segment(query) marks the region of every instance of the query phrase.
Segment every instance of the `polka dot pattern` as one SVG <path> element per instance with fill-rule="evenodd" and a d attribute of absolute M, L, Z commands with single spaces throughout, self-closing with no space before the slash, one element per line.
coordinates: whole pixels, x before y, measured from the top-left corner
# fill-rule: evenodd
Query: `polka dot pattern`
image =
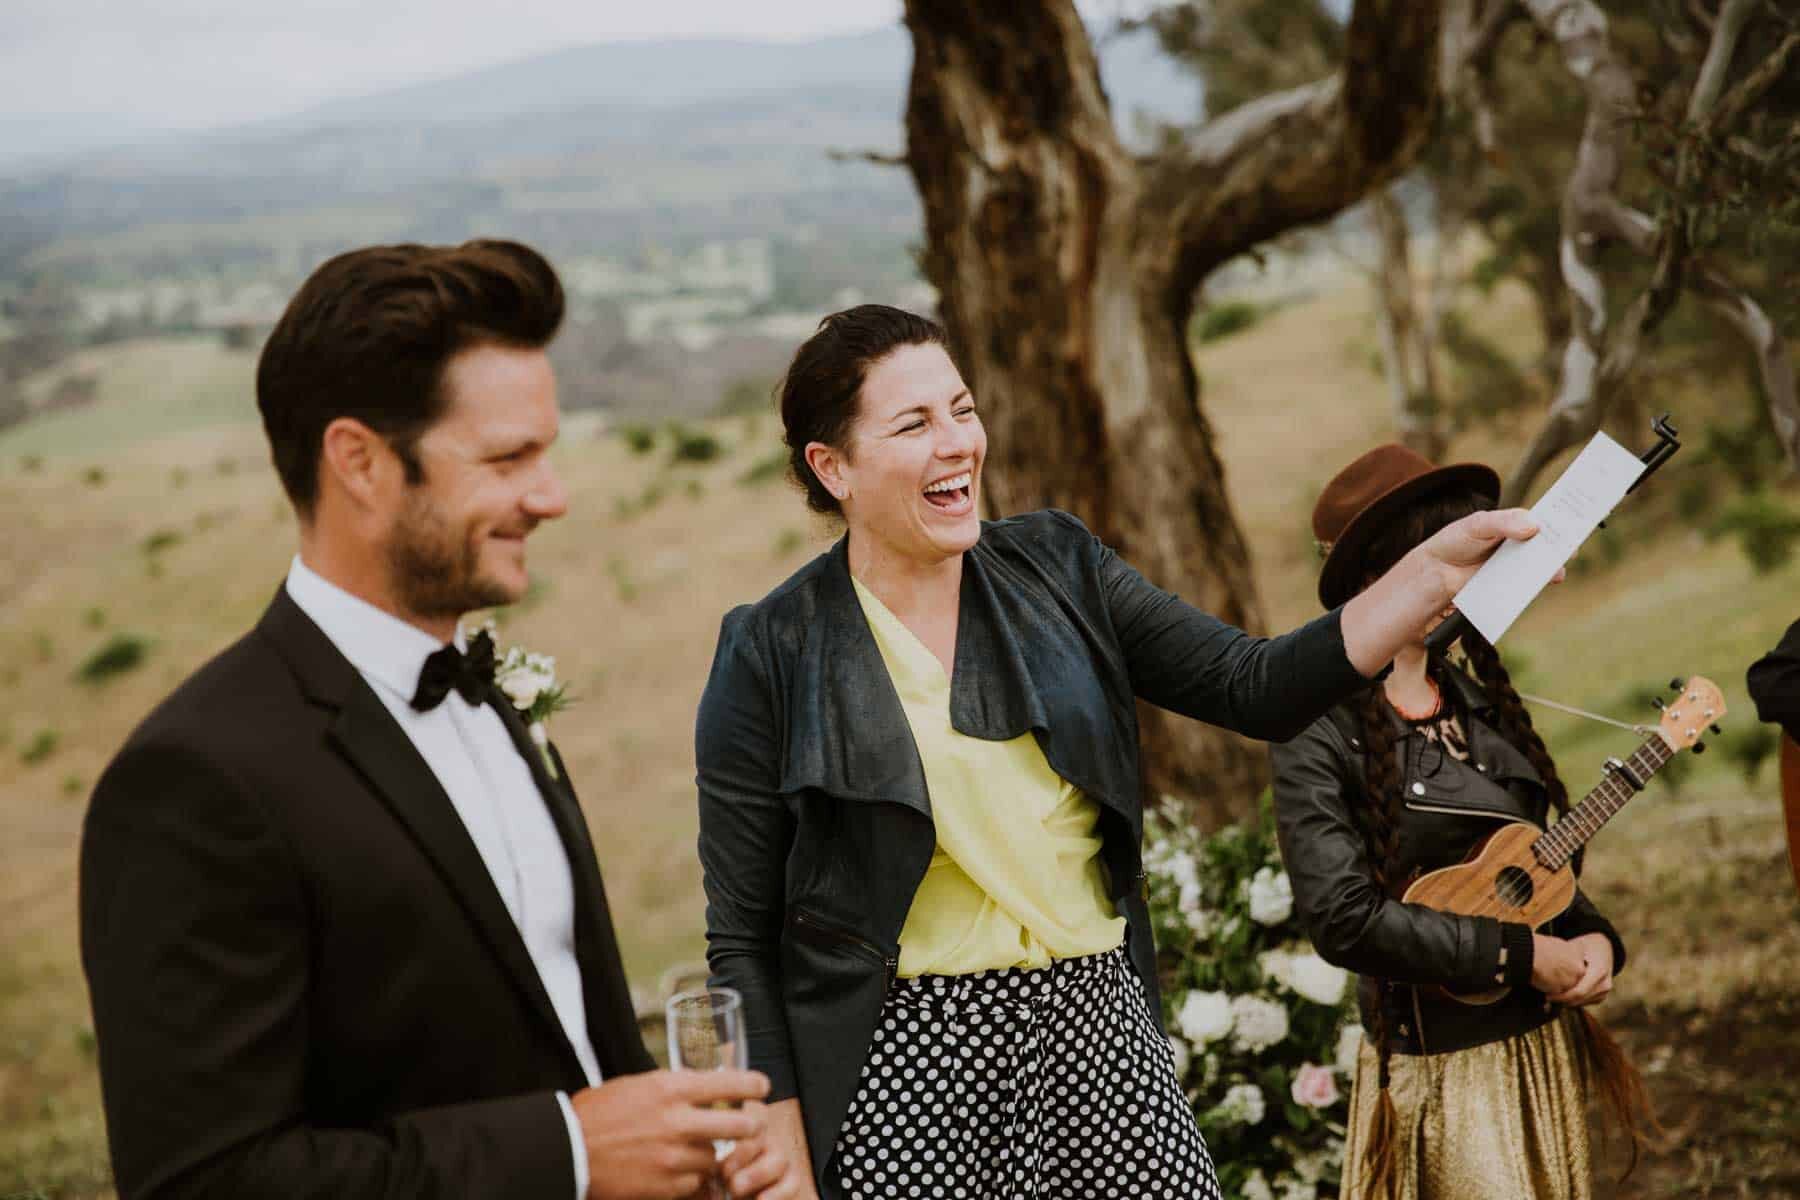
<path fill-rule="evenodd" d="M 848 1200 L 951 1198 L 974 1200 L 1219 1200 L 1220 1194 L 1206 1147 L 1178 1085 L 1169 1045 L 1149 1012 L 1144 989 L 1122 950 L 1058 962 L 1044 969 L 992 971 L 963 976 L 929 976 L 897 981 L 887 1000 L 837 1145 L 833 1169 Z"/>

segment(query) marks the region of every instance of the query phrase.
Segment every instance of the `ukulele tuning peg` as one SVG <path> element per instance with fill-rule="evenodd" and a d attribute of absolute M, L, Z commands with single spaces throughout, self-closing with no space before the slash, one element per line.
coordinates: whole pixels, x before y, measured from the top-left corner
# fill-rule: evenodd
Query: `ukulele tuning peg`
<path fill-rule="evenodd" d="M 1715 723 L 1710 726 L 1710 728 L 1712 733 L 1716 735 L 1722 734 L 1722 729 Z"/>
<path fill-rule="evenodd" d="M 1684 681 L 1680 678 L 1673 678 L 1670 683 L 1671 690 L 1679 692 L 1684 686 Z"/>
<path fill-rule="evenodd" d="M 1665 702 L 1659 697 L 1651 697 L 1651 703 L 1660 710 L 1665 710 L 1666 706 Z"/>
<path fill-rule="evenodd" d="M 1696 754 L 1704 753 L 1707 748 L 1705 742 L 1696 741 L 1693 747 L 1693 752 Z"/>

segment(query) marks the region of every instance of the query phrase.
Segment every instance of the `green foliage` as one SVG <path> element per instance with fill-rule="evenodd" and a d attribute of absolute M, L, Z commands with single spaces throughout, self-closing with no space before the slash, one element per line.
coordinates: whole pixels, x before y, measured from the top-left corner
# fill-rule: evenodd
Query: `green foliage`
<path fill-rule="evenodd" d="M 654 449 L 656 442 L 656 434 L 654 429 L 646 425 L 634 424 L 621 427 L 619 433 L 629 451 L 635 455 L 646 455 Z"/>
<path fill-rule="evenodd" d="M 185 487 L 190 476 L 187 468 L 178 466 L 171 470 L 170 478 L 171 486 L 178 490 Z"/>
<path fill-rule="evenodd" d="M 1250 301 L 1228 301 L 1207 306 L 1196 315 L 1192 327 L 1193 339 L 1202 344 L 1220 340 L 1252 327 L 1265 315 L 1265 309 Z"/>
<path fill-rule="evenodd" d="M 622 557 L 616 555 L 609 557 L 606 566 L 608 575 L 613 579 L 619 600 L 626 604 L 631 604 L 637 599 L 639 592 L 638 586 L 630 574 L 628 566 Z"/>
<path fill-rule="evenodd" d="M 614 516 L 620 520 L 626 520 L 657 507 L 667 495 L 668 485 L 666 480 L 659 478 L 651 480 L 637 497 L 617 497 L 614 501 Z"/>
<path fill-rule="evenodd" d="M 149 640 L 138 635 L 122 632 L 117 633 L 85 660 L 76 671 L 75 678 L 82 683 L 96 685 L 133 670 L 143 663 L 151 647 Z"/>
<path fill-rule="evenodd" d="M 705 496 L 705 485 L 699 478 L 689 478 L 684 485 L 684 494 L 691 500 L 699 500 Z"/>
<path fill-rule="evenodd" d="M 789 456 L 788 449 L 784 446 L 773 450 L 755 460 L 738 478 L 738 484 L 748 487 L 760 486 L 783 476 L 788 468 Z"/>
<path fill-rule="evenodd" d="M 49 633 L 38 629 L 32 636 L 33 651 L 37 662 L 43 664 L 53 661 L 56 656 L 56 649 L 54 641 Z"/>
<path fill-rule="evenodd" d="M 1741 424 L 1715 423 L 1706 429 L 1702 460 L 1723 469 L 1743 490 L 1755 490 L 1776 479 L 1784 468 L 1784 460 L 1779 443 L 1768 423 L 1765 410 L 1760 412 Z"/>
<path fill-rule="evenodd" d="M 802 547 L 805 541 L 804 535 L 798 528 L 788 527 L 781 530 L 775 540 L 773 551 L 776 558 L 784 558 L 790 556 Z"/>
<path fill-rule="evenodd" d="M 104 627 L 107 619 L 105 609 L 98 607 L 91 607 L 85 611 L 83 618 L 84 623 L 88 628 L 97 630 Z"/>
<path fill-rule="evenodd" d="M 183 539 L 182 532 L 171 529 L 159 529 L 146 537 L 141 548 L 144 553 L 152 556 L 178 545 Z"/>
<path fill-rule="evenodd" d="M 97 488 L 103 486 L 107 481 L 107 472 L 101 466 L 90 466 L 83 471 L 82 478 L 83 482 L 89 486 Z"/>
<path fill-rule="evenodd" d="M 1774 726 L 1752 722 L 1740 722 L 1712 744 L 1727 761 L 1737 766 L 1747 784 L 1754 784 L 1765 761 L 1771 760 L 1778 752 L 1781 734 Z"/>
<path fill-rule="evenodd" d="M 734 380 L 726 387 L 715 415 L 727 417 L 759 415 L 771 407 L 771 383 L 767 379 L 744 377 Z"/>
<path fill-rule="evenodd" d="M 85 791 L 86 785 L 85 778 L 79 774 L 72 773 L 65 776 L 61 783 L 61 791 L 64 796 L 72 798 L 80 795 Z"/>
<path fill-rule="evenodd" d="M 1516 411 L 1533 398 L 1533 388 L 1511 358 L 1492 341 L 1478 333 L 1458 311 L 1445 313 L 1440 325 L 1440 344 L 1453 366 L 1455 387 L 1451 407 L 1458 425 L 1485 424 Z"/>
<path fill-rule="evenodd" d="M 27 765 L 35 765 L 48 759 L 56 750 L 61 740 L 60 732 L 52 728 L 46 728 L 39 731 L 28 740 L 20 754 L 20 761 Z"/>
<path fill-rule="evenodd" d="M 1793 557 L 1796 541 L 1800 539 L 1800 516 L 1765 493 L 1756 491 L 1735 500 L 1708 529 L 1709 537 L 1734 536 L 1755 570 L 1761 574 L 1770 573 L 1788 564 Z"/>
<path fill-rule="evenodd" d="M 21 455 L 20 464 L 21 472 L 25 474 L 40 474 L 44 466 L 44 459 L 42 455 L 36 454 Z"/>
<path fill-rule="evenodd" d="M 723 454 L 723 445 L 716 436 L 704 430 L 690 429 L 677 423 L 670 423 L 668 430 L 670 442 L 670 460 L 676 463 L 703 463 L 715 460 Z"/>

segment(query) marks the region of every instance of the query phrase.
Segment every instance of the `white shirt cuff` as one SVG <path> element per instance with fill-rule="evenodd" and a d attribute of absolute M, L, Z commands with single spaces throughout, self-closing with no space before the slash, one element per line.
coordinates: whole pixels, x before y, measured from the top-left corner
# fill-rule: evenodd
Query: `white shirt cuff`
<path fill-rule="evenodd" d="M 564 1116 L 570 1140 L 575 1186 L 575 1200 L 586 1200 L 589 1186 L 589 1169 L 584 1137 L 582 1127 L 567 1094 L 557 1091 L 556 1097 Z"/>

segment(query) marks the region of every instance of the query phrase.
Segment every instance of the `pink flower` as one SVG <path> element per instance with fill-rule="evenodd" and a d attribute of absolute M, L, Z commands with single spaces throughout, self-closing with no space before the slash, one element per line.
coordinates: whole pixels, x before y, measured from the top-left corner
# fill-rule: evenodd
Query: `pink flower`
<path fill-rule="evenodd" d="M 1291 1096 L 1295 1103 L 1315 1109 L 1327 1107 L 1337 1102 L 1340 1097 L 1333 1070 L 1329 1067 L 1309 1063 L 1302 1065 L 1292 1081 Z"/>

